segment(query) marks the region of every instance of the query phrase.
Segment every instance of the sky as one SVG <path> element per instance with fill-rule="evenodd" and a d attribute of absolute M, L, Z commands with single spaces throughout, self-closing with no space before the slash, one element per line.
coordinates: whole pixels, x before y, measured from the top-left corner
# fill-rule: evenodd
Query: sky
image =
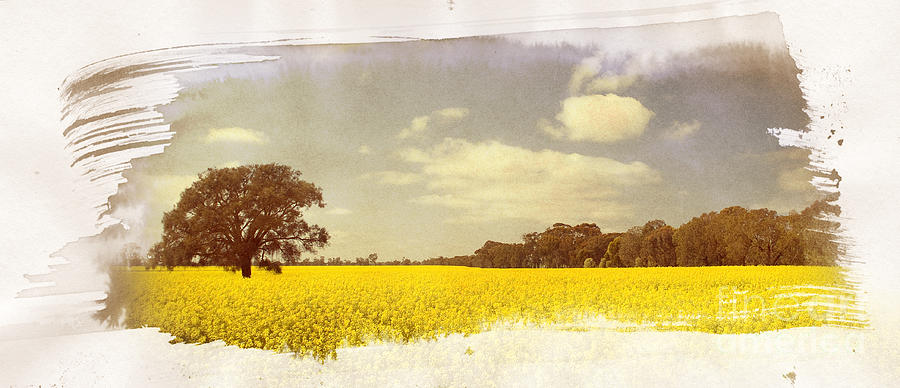
<path fill-rule="evenodd" d="M 161 109 L 176 135 L 164 153 L 136 160 L 111 204 L 112 214 L 141 231 L 148 246 L 160 238 L 162 214 L 176 203 L 179 194 L 207 168 L 272 162 L 290 165 L 323 190 L 326 208 L 309 210 L 305 218 L 328 229 L 332 243 L 316 255 L 349 259 L 375 252 L 384 260 L 470 254 L 487 240 L 515 242 L 525 233 L 543 230 L 554 223 L 594 222 L 605 232 L 615 232 L 659 218 L 676 227 L 697 215 L 735 205 L 784 211 L 801 210 L 820 196 L 811 184 L 807 150 L 780 147 L 767 128 L 803 129 L 809 122 L 793 59 L 789 56 L 777 15 L 763 14 L 695 22 L 612 29 L 587 29 L 452 39 L 381 43 L 243 48 L 243 52 L 279 56 L 274 62 L 235 65 L 182 75 L 186 87 L 175 101 Z"/>

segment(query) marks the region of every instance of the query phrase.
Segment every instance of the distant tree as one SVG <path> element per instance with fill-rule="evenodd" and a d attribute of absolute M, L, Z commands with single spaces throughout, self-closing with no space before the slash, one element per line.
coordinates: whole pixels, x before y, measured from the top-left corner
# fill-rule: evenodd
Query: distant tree
<path fill-rule="evenodd" d="M 158 266 L 164 266 L 170 270 L 180 264 L 186 264 L 190 263 L 192 255 L 185 246 L 184 242 L 173 238 L 166 238 L 164 234 L 163 239 L 152 246 L 148 253 L 148 260 L 152 269 Z"/>
<path fill-rule="evenodd" d="M 572 247 L 570 241 L 566 239 L 562 230 L 565 226 L 557 226 L 562 224 L 558 224 L 543 233 L 539 234 L 535 241 L 534 252 L 539 261 L 541 267 L 550 268 L 558 268 L 567 266 L 568 262 L 568 252 Z"/>
<path fill-rule="evenodd" d="M 601 261 L 601 267 L 609 268 L 613 268 L 622 267 L 622 261 L 620 256 L 621 246 L 625 236 L 619 236 L 614 239 L 609 245 L 606 252 L 603 257 Z"/>
<path fill-rule="evenodd" d="M 656 219 L 658 220 L 652 220 L 647 222 L 641 229 L 641 236 L 647 236 L 657 230 L 666 226 L 666 223 L 662 220 Z"/>
<path fill-rule="evenodd" d="M 676 250 L 676 260 L 677 266 L 682 267 L 703 266 L 707 265 L 707 256 L 705 251 L 706 247 L 704 241 L 708 226 L 710 222 L 710 215 L 707 213 L 699 217 L 695 217 L 681 226 L 674 232 L 673 239 Z"/>
<path fill-rule="evenodd" d="M 525 256 L 524 261 L 524 267 L 533 268 L 539 268 L 542 266 L 541 259 L 538 254 L 537 249 L 537 240 L 540 234 L 535 232 L 522 235 Z"/>
<path fill-rule="evenodd" d="M 540 233 L 530 233 L 523 236 L 525 255 L 524 262 L 531 262 L 531 266 L 552 268 L 579 267 L 583 266 L 583 260 L 577 256 L 577 250 L 589 239 L 602 234 L 600 228 L 595 224 L 584 223 L 574 226 L 562 223 L 557 223 Z"/>
<path fill-rule="evenodd" d="M 836 265 L 842 252 L 841 247 L 837 240 L 837 234 L 841 226 L 834 218 L 841 215 L 841 210 L 838 205 L 831 203 L 837 199 L 837 194 L 824 199 L 816 201 L 798 214 L 790 216 L 789 222 L 792 228 L 799 230 L 800 238 L 803 249 L 803 262 L 807 265 Z"/>
<path fill-rule="evenodd" d="M 676 261 L 678 266 L 716 266 L 724 264 L 726 255 L 723 224 L 718 221 L 718 212 L 710 212 L 694 218 L 677 229 L 672 237 L 676 247 Z"/>
<path fill-rule="evenodd" d="M 787 221 L 787 217 L 780 216 L 774 211 L 766 209 L 754 209 L 745 214 L 746 220 L 743 224 L 743 231 L 748 242 L 744 265 L 773 265 L 802 264 L 802 246 L 799 231 L 792 229 Z"/>
<path fill-rule="evenodd" d="M 290 256 L 292 257 L 287 257 L 283 258 L 286 265 L 296 265 L 300 264 L 299 257 L 297 256 Z"/>
<path fill-rule="evenodd" d="M 595 267 L 595 263 L 593 258 L 591 256 L 584 260 L 583 268 L 591 268 Z"/>
<path fill-rule="evenodd" d="M 642 239 L 641 252 L 640 256 L 646 260 L 645 265 L 652 267 L 665 267 L 677 265 L 676 256 L 676 247 L 673 239 L 674 229 L 670 226 L 663 224 L 664 225 L 649 229 L 645 226 L 644 230 L 646 231 Z"/>
<path fill-rule="evenodd" d="M 576 260 L 582 262 L 588 258 L 594 258 L 595 264 L 599 265 L 611 242 L 617 237 L 621 235 L 621 233 L 610 233 L 606 234 L 598 234 L 587 238 L 576 248 Z"/>
<path fill-rule="evenodd" d="M 121 249 L 118 256 L 118 260 L 120 265 L 127 266 L 137 266 L 142 265 L 144 261 L 140 246 L 135 243 L 126 243 Z"/>
<path fill-rule="evenodd" d="M 618 261 L 621 267 L 628 267 L 643 266 L 644 260 L 640 256 L 643 237 L 643 228 L 635 226 L 621 236 L 622 239 L 620 244 Z"/>
<path fill-rule="evenodd" d="M 504 244 L 496 248 L 494 253 L 495 257 L 496 268 L 519 268 L 524 266 L 525 260 L 524 244 L 518 243 L 514 244 Z"/>
<path fill-rule="evenodd" d="M 146 269 L 155 269 L 159 264 L 156 258 L 152 257 L 151 253 L 148 251 L 144 258 L 142 264 L 145 268 Z"/>
<path fill-rule="evenodd" d="M 331 257 L 333 258 L 329 258 L 327 262 L 327 265 L 332 266 L 339 266 L 344 264 L 341 257 Z"/>
<path fill-rule="evenodd" d="M 514 244 L 491 241 L 487 241 L 482 247 L 475 251 L 475 255 L 471 257 L 472 265 L 485 268 L 518 268 L 526 266 L 526 252 L 523 243 L 517 243 Z"/>
<path fill-rule="evenodd" d="M 483 268 L 493 268 L 495 259 L 500 262 L 503 258 L 499 258 L 497 250 L 505 244 L 489 240 L 488 239 L 483 246 L 475 251 L 474 260 L 475 266 Z"/>
<path fill-rule="evenodd" d="M 304 251 L 312 252 L 328 243 L 329 235 L 323 227 L 308 224 L 302 217 L 304 212 L 312 206 L 325 207 L 320 188 L 299 178 L 301 173 L 287 166 L 275 164 L 265 164 L 206 170 L 188 189 L 182 193 L 179 202 L 163 218 L 163 238 L 151 251 L 168 267 L 189 263 L 196 257 L 199 264 L 222 265 L 232 269 L 240 269 L 243 277 L 250 277 L 252 261 L 265 253 L 279 253 L 282 258 L 295 259 Z"/>
<path fill-rule="evenodd" d="M 733 206 L 720 210 L 714 224 L 717 226 L 716 237 L 719 246 L 724 246 L 725 256 L 721 265 L 745 265 L 750 248 L 751 242 L 747 229 L 753 225 L 749 225 L 750 217 L 746 208 L 738 206 Z"/>

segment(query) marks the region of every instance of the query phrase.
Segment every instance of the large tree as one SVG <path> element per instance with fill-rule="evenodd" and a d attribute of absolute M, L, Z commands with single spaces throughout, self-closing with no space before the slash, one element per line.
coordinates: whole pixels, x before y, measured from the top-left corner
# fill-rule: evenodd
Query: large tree
<path fill-rule="evenodd" d="M 169 266 L 188 263 L 196 258 L 200 264 L 225 266 L 232 269 L 240 268 L 243 277 L 250 277 L 253 259 L 260 260 L 264 254 L 278 253 L 286 260 L 294 260 L 304 251 L 314 252 L 328 243 L 329 235 L 325 229 L 317 225 L 311 225 L 302 218 L 305 211 L 313 206 L 324 207 L 321 189 L 313 184 L 300 179 L 301 173 L 288 166 L 273 164 L 264 164 L 216 169 L 211 168 L 199 175 L 199 179 L 183 192 L 176 206 L 163 217 L 163 238 L 150 252 L 156 256 L 155 260 Z"/>

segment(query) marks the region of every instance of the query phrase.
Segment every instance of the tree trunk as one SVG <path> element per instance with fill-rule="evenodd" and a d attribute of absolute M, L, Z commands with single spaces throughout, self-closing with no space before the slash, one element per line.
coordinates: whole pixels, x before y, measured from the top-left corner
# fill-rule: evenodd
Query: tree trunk
<path fill-rule="evenodd" d="M 246 278 L 250 278 L 251 276 L 252 260 L 252 256 L 247 256 L 246 258 L 242 258 L 240 262 L 241 264 L 241 269 L 242 277 Z"/>

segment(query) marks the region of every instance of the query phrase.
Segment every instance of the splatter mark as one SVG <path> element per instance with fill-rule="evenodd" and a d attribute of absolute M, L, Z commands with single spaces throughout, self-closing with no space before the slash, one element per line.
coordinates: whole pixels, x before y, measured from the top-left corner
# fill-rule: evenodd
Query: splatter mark
<path fill-rule="evenodd" d="M 781 376 L 791 382 L 791 386 L 795 386 L 797 374 L 793 371 L 786 373 Z"/>

